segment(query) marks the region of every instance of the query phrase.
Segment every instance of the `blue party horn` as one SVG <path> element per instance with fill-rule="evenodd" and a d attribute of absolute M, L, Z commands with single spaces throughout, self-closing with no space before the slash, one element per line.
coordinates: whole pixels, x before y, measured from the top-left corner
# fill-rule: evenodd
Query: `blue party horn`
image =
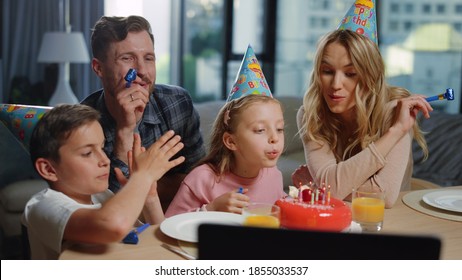
<path fill-rule="evenodd" d="M 444 93 L 437 95 L 426 98 L 427 101 L 429 102 L 433 101 L 446 99 L 451 101 L 454 100 L 454 92 L 452 88 L 448 88 L 445 93 Z"/>
<path fill-rule="evenodd" d="M 130 87 L 132 82 L 136 79 L 137 75 L 137 71 L 135 69 L 131 68 L 131 70 L 130 68 L 124 78 L 127 82 L 126 84 L 126 88 L 128 88 Z"/>
<path fill-rule="evenodd" d="M 148 227 L 151 225 L 149 223 L 145 223 L 147 224 L 144 224 L 131 231 L 122 241 L 125 244 L 136 244 L 139 242 L 138 235 Z"/>

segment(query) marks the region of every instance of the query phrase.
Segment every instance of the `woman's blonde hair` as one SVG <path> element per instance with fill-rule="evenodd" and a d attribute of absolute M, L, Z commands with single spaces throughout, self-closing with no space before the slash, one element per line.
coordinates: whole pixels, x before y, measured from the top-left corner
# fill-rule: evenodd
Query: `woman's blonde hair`
<path fill-rule="evenodd" d="M 231 167 L 234 162 L 234 156 L 231 150 L 226 147 L 223 142 L 223 135 L 227 132 L 231 134 L 235 133 L 238 125 L 241 120 L 240 117 L 244 111 L 248 109 L 252 105 L 259 103 L 264 104 L 272 102 L 281 105 L 278 100 L 268 96 L 260 95 L 254 95 L 252 94 L 227 102 L 221 109 L 213 125 L 209 151 L 205 158 L 200 161 L 197 165 L 205 164 L 209 165 L 218 177 L 221 177 L 225 172 L 229 172 Z"/>
<path fill-rule="evenodd" d="M 348 30 L 336 30 L 326 35 L 319 41 L 309 87 L 303 98 L 304 113 L 300 133 L 305 142 L 311 140 L 321 144 L 325 142 L 331 147 L 338 161 L 347 159 L 363 149 L 371 143 L 377 140 L 392 126 L 395 107 L 388 105 L 390 101 L 410 96 L 410 92 L 406 89 L 387 85 L 385 78 L 385 66 L 378 47 L 374 42 L 364 36 Z M 353 134 L 352 140 L 342 138 L 342 128 L 342 122 L 337 115 L 330 111 L 323 97 L 321 79 L 321 64 L 327 46 L 333 43 L 339 43 L 347 50 L 354 68 L 359 79 L 355 92 L 357 129 Z M 428 154 L 428 149 L 422 133 L 416 123 L 413 129 L 414 137 L 423 150 L 426 158 Z"/>

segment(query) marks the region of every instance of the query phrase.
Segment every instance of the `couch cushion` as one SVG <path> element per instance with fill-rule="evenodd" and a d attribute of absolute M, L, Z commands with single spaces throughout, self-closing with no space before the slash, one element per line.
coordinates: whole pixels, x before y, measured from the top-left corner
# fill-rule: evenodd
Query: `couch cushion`
<path fill-rule="evenodd" d="M 2 233 L 2 237 L 10 238 L 11 237 L 16 237 L 21 235 L 21 218 L 23 214 L 19 212 L 8 212 L 4 209 L 0 207 L 0 225 Z M 5 243 L 5 239 L 1 241 Z M 1 249 L 4 250 L 4 248 Z"/>
<path fill-rule="evenodd" d="M 46 181 L 39 179 L 35 179 L 33 180 L 28 180 L 20 181 L 12 183 L 5 187 L 0 190 L 0 199 L 1 205 L 6 212 L 14 212 L 23 213 L 25 205 L 32 196 L 38 192 L 49 186 Z"/>
<path fill-rule="evenodd" d="M 13 182 L 26 179 L 39 178 L 39 177 L 32 165 L 28 151 L 25 148 L 4 124 L 0 121 L 0 188 L 1 188 Z"/>
<path fill-rule="evenodd" d="M 296 120 L 297 111 L 301 107 L 303 102 L 302 97 L 284 96 L 281 97 L 275 96 L 281 103 L 284 111 L 285 129 L 285 154 L 288 154 L 296 152 L 303 151 L 303 145 L 299 136 L 298 131 Z"/>
<path fill-rule="evenodd" d="M 425 137 L 429 150 L 429 157 L 427 161 L 422 162 L 423 154 L 420 148 L 414 140 L 413 144 L 413 150 L 414 164 L 413 177 L 420 178 L 434 183 L 441 186 L 462 185 L 462 146 L 460 142 L 462 138 L 462 114 L 451 114 L 435 111 L 431 115 L 430 119 L 420 119 L 421 129 L 426 132 Z"/>
<path fill-rule="evenodd" d="M 215 120 L 220 110 L 225 103 L 225 100 L 217 100 L 215 101 L 211 101 L 202 103 L 198 103 L 194 105 L 199 114 L 200 118 L 200 127 L 202 134 L 206 150 L 207 153 L 209 150 L 211 131 Z"/>

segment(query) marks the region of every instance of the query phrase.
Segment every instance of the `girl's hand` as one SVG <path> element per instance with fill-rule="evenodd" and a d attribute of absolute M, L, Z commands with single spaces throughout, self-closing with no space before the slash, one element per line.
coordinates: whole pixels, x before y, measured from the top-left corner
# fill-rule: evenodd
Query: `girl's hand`
<path fill-rule="evenodd" d="M 244 189 L 242 193 L 239 193 L 238 190 L 229 192 L 222 195 L 216 198 L 210 203 L 206 207 L 207 211 L 219 211 L 240 214 L 242 213 L 242 208 L 248 205 L 249 197 L 245 194 L 249 189 Z"/>

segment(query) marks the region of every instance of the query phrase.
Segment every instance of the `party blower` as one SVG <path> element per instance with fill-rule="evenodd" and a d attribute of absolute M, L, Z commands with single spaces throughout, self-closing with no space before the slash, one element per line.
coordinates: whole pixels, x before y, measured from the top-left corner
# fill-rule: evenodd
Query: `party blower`
<path fill-rule="evenodd" d="M 125 244 L 138 244 L 139 240 L 138 235 L 139 234 L 149 227 L 150 225 L 151 224 L 147 223 L 145 224 L 144 224 L 131 231 L 130 232 L 122 241 Z"/>
<path fill-rule="evenodd" d="M 445 93 L 441 93 L 441 94 L 429 97 L 426 98 L 427 101 L 430 102 L 438 100 L 441 100 L 446 99 L 450 101 L 454 100 L 454 92 L 452 88 L 448 88 Z"/>
<path fill-rule="evenodd" d="M 128 88 L 130 87 L 132 82 L 136 79 L 137 75 L 137 71 L 135 69 L 131 68 L 132 69 L 129 69 L 125 77 L 124 78 L 127 83 L 126 84 L 126 88 Z"/>

